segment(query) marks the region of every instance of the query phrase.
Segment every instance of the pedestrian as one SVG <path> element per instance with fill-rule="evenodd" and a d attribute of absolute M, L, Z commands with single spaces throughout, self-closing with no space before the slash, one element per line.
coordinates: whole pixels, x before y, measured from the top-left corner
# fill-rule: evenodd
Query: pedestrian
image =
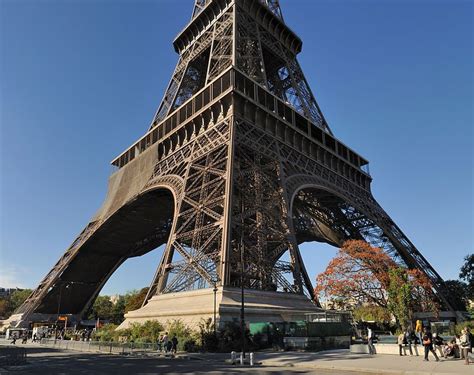
<path fill-rule="evenodd" d="M 162 351 L 163 339 L 163 335 L 160 335 L 157 342 L 157 351 L 160 352 Z"/>
<path fill-rule="evenodd" d="M 434 356 L 438 363 L 439 359 L 436 353 L 433 349 L 433 337 L 429 327 L 425 327 L 423 330 L 422 342 L 424 347 L 424 361 L 428 361 L 428 355 L 430 351 Z"/>
<path fill-rule="evenodd" d="M 415 329 L 415 335 L 416 335 L 418 339 L 420 344 L 422 343 L 422 337 L 423 325 L 421 320 L 417 320 L 416 322 Z"/>
<path fill-rule="evenodd" d="M 462 355 L 461 357 L 465 359 L 465 365 L 469 365 L 469 352 L 471 348 L 471 344 L 470 337 L 468 330 L 465 328 L 460 332 L 462 333 L 460 339 L 460 347 Z"/>
<path fill-rule="evenodd" d="M 411 344 L 413 344 L 416 356 L 419 356 L 418 349 L 418 344 L 422 344 L 421 343 L 416 335 L 414 331 L 410 331 L 409 336 L 409 340 L 410 347 L 411 349 Z"/>
<path fill-rule="evenodd" d="M 457 335 L 455 335 L 454 338 L 456 341 L 456 358 L 459 358 L 464 359 L 464 357 L 461 348 L 461 336 Z"/>
<path fill-rule="evenodd" d="M 12 335 L 12 339 L 11 344 L 16 345 L 17 335 L 18 334 L 14 333 Z"/>
<path fill-rule="evenodd" d="M 470 340 L 471 348 L 469 349 L 469 353 L 472 353 L 472 351 L 474 347 L 474 336 L 470 331 L 469 327 L 464 328 L 467 330 L 467 334 L 468 334 Z"/>
<path fill-rule="evenodd" d="M 437 350 L 438 350 L 440 354 L 440 356 L 444 356 L 443 350 L 444 342 L 443 338 L 439 335 L 437 333 L 433 333 L 433 343 L 435 352 Z"/>
<path fill-rule="evenodd" d="M 398 335 L 397 343 L 398 341 L 399 351 L 399 355 L 401 356 L 406 355 L 405 348 L 405 333 L 403 332 Z M 402 355 L 402 351 L 403 349 L 404 353 Z"/>
<path fill-rule="evenodd" d="M 171 341 L 172 341 L 172 349 L 171 349 L 174 354 L 176 354 L 177 350 L 178 340 L 176 336 L 177 335 L 174 335 Z"/>
<path fill-rule="evenodd" d="M 25 332 L 27 331 L 23 332 L 22 337 L 22 344 L 27 344 L 28 336 L 27 332 Z"/>
<path fill-rule="evenodd" d="M 165 332 L 165 333 L 162 338 L 162 341 L 164 352 L 167 353 L 169 349 L 168 348 L 169 339 L 168 336 L 168 332 Z"/>
<path fill-rule="evenodd" d="M 412 345 L 412 336 L 410 331 L 406 330 L 405 330 L 404 334 L 405 338 L 404 337 L 405 346 L 408 347 L 410 355 L 413 356 Z"/>
<path fill-rule="evenodd" d="M 376 353 L 375 348 L 373 344 L 373 338 L 374 340 L 372 328 L 368 327 L 368 335 L 367 333 L 368 344 L 369 354 L 372 355 Z"/>

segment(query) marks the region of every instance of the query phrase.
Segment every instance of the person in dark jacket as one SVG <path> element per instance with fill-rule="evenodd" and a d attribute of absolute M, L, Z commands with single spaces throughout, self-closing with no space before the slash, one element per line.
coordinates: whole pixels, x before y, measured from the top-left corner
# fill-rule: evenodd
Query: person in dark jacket
<path fill-rule="evenodd" d="M 428 361 L 428 355 L 430 351 L 434 356 L 437 362 L 439 359 L 436 353 L 433 348 L 433 336 L 429 327 L 425 327 L 423 331 L 422 342 L 422 343 L 424 347 L 424 361 Z"/>
<path fill-rule="evenodd" d="M 436 353 L 437 350 L 439 354 L 440 352 L 440 356 L 444 356 L 443 349 L 445 342 L 444 344 L 444 340 L 439 334 L 435 333 L 433 335 L 433 346 Z"/>
<path fill-rule="evenodd" d="M 171 341 L 172 343 L 172 348 L 171 350 L 173 354 L 176 354 L 177 350 L 178 340 L 176 336 L 177 335 L 174 335 Z"/>
<path fill-rule="evenodd" d="M 419 342 L 418 336 L 415 333 L 414 331 L 410 331 L 409 338 L 408 340 L 410 345 L 410 347 L 412 343 L 415 353 L 416 356 L 419 356 L 418 349 L 418 345 L 422 343 Z"/>

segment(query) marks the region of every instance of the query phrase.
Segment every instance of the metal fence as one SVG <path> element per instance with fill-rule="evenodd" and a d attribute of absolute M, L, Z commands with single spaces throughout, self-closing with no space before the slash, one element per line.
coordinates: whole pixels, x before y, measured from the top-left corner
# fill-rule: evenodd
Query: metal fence
<path fill-rule="evenodd" d="M 147 343 L 125 343 L 111 342 L 89 341 L 58 340 L 50 339 L 41 339 L 40 344 L 46 346 L 60 349 L 71 350 L 86 352 L 107 353 L 122 354 L 126 355 L 156 352 L 160 349 L 157 344 Z"/>

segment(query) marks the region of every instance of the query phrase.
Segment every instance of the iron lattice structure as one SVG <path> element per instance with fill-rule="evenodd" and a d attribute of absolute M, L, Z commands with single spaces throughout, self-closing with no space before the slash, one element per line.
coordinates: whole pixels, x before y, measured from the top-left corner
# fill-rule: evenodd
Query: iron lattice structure
<path fill-rule="evenodd" d="M 347 239 L 364 239 L 384 249 L 400 264 L 422 270 L 429 277 L 438 296 L 447 308 L 455 309 L 439 275 L 379 205 L 371 194 L 367 160 L 334 137 L 298 64 L 297 55 L 302 50 L 302 41 L 284 23 L 278 1 L 230 0 L 196 0 L 191 21 L 173 42 L 179 61 L 147 133 L 112 162 L 117 169 L 110 178 L 107 198 L 100 210 L 18 311 L 24 322 L 36 314 L 66 313 L 80 315 L 89 307 L 108 278 L 126 259 L 144 254 L 162 245 L 166 246 L 145 302 L 155 295 L 206 288 L 216 285 L 231 287 L 241 285 L 240 270 L 245 269 L 244 287 L 252 289 L 302 294 L 314 299 L 311 279 L 305 268 L 298 246 L 305 241 L 320 241 L 339 246 Z M 243 265 L 241 261 L 242 247 L 245 251 Z"/>

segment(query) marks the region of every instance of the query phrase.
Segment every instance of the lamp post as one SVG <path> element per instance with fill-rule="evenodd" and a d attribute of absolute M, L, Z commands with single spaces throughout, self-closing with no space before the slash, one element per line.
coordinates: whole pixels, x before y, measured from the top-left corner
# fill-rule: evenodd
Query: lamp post
<path fill-rule="evenodd" d="M 60 313 L 61 300 L 62 294 L 63 282 L 60 282 L 59 285 L 58 305 L 57 312 L 57 317 L 55 327 L 55 337 L 54 342 L 56 345 L 57 337 L 57 331 Z M 66 290 L 69 286 L 69 285 L 66 281 Z"/>
<path fill-rule="evenodd" d="M 243 233 L 242 231 L 240 248 L 241 264 L 241 275 L 240 279 L 241 285 L 241 309 L 240 314 L 241 336 L 242 334 L 241 340 L 241 344 L 242 358 L 245 358 L 245 317 L 244 294 L 244 254 L 243 237 Z"/>
<path fill-rule="evenodd" d="M 216 298 L 218 289 L 217 287 L 217 283 L 215 280 L 214 285 L 214 290 L 213 288 L 214 296 L 214 309 L 213 313 L 214 313 L 213 319 L 214 327 L 214 337 L 217 343 L 217 333 L 216 316 Z"/>
<path fill-rule="evenodd" d="M 240 187 L 239 191 L 240 199 L 240 208 L 241 222 L 240 245 L 240 254 L 241 272 L 240 276 L 241 292 L 241 306 L 240 317 L 241 339 L 241 345 L 242 359 L 245 358 L 245 316 L 244 293 L 244 212 L 245 208 L 244 206 L 242 190 L 243 186 L 243 177 L 241 172 L 240 174 Z"/>

